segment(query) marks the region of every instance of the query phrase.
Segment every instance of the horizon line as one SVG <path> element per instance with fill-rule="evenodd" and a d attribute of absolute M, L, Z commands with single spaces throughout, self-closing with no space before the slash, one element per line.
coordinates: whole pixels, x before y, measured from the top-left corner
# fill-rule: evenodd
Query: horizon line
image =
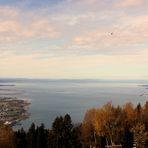
<path fill-rule="evenodd" d="M 35 78 L 29 77 L 31 78 L 27 77 L 0 77 L 1 81 L 3 79 L 9 79 L 7 80 L 13 79 L 28 80 L 94 80 L 97 81 L 95 80 L 100 81 L 148 81 L 148 79 L 110 79 L 96 78 Z"/>

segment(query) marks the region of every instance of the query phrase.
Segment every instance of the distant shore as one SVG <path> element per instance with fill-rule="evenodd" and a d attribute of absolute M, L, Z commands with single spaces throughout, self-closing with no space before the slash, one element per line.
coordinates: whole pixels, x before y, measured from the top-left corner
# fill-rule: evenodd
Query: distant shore
<path fill-rule="evenodd" d="M 13 84 L 0 84 L 0 86 L 3 86 L 1 87 L 6 86 L 16 86 Z"/>

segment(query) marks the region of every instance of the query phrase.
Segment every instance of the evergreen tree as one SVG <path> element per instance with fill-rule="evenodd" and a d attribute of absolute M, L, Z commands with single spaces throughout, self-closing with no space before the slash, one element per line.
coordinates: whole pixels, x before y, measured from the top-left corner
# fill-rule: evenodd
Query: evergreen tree
<path fill-rule="evenodd" d="M 72 133 L 73 125 L 71 119 L 71 118 L 67 113 L 64 117 L 64 119 L 61 115 L 61 117 L 57 117 L 55 120 L 52 125 L 52 131 L 50 131 L 49 140 L 52 143 L 54 143 L 54 145 L 51 144 L 50 147 L 54 146 L 54 148 L 71 148 L 72 146 Z"/>
<path fill-rule="evenodd" d="M 28 148 L 36 148 L 36 132 L 35 125 L 36 124 L 32 123 L 27 134 L 27 142 Z"/>
<path fill-rule="evenodd" d="M 82 147 L 81 138 L 82 135 L 81 130 L 81 125 L 75 125 L 72 130 L 72 148 L 81 148 Z"/>
<path fill-rule="evenodd" d="M 62 148 L 63 142 L 63 137 L 62 137 L 64 125 L 63 124 L 63 117 L 61 116 L 62 117 L 57 117 L 53 123 L 52 126 L 53 133 L 52 131 L 53 136 L 51 137 L 54 138 L 49 140 L 52 142 L 52 140 L 55 145 L 53 146 L 56 148 Z"/>
<path fill-rule="evenodd" d="M 72 145 L 72 131 L 73 125 L 71 119 L 71 117 L 67 114 L 66 114 L 63 119 L 63 135 L 62 133 L 63 139 L 63 143 L 65 147 L 66 148 L 73 146 Z"/>
<path fill-rule="evenodd" d="M 47 144 L 48 134 L 46 129 L 45 128 L 44 124 L 42 123 L 40 127 L 37 127 L 36 132 L 36 136 L 37 140 L 36 138 L 37 144 L 36 148 L 47 148 Z"/>
<path fill-rule="evenodd" d="M 17 148 L 27 148 L 27 142 L 26 137 L 26 133 L 22 127 L 21 130 L 19 130 L 16 132 L 15 133 L 17 140 Z"/>

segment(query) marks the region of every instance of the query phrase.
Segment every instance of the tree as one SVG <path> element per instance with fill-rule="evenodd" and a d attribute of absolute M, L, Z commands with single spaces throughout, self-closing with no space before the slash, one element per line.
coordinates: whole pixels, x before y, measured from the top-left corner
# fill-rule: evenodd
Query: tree
<path fill-rule="evenodd" d="M 17 148 L 27 148 L 27 144 L 26 133 L 22 127 L 21 130 L 16 131 L 15 134 L 17 141 Z"/>
<path fill-rule="evenodd" d="M 135 110 L 135 114 L 136 120 L 135 118 L 136 124 L 138 122 L 142 122 L 143 118 L 142 120 L 142 107 L 140 103 L 137 104 L 139 105 L 137 105 Z"/>
<path fill-rule="evenodd" d="M 141 123 L 137 123 L 131 130 L 133 132 L 134 136 L 134 146 L 137 148 L 144 148 L 145 146 L 146 139 L 147 141 L 148 139 L 148 133 L 145 129 L 145 125 Z"/>
<path fill-rule="evenodd" d="M 36 132 L 36 136 L 37 146 L 35 147 L 40 148 L 47 148 L 47 144 L 48 134 L 47 130 L 46 130 L 44 125 L 42 122 L 41 126 L 37 127 Z"/>
<path fill-rule="evenodd" d="M 27 136 L 27 140 L 28 148 L 35 148 L 36 146 L 36 132 L 35 125 L 36 124 L 32 123 L 28 131 Z"/>
<path fill-rule="evenodd" d="M 62 147 L 67 148 L 72 147 L 72 133 L 73 125 L 71 119 L 71 118 L 67 113 L 64 117 L 64 119 L 61 115 L 61 117 L 57 117 L 54 121 L 52 125 L 52 131 L 51 129 L 49 137 L 50 139 L 48 140 L 52 143 L 53 143 L 54 148 L 56 147 L 59 148 L 64 148 Z"/>
<path fill-rule="evenodd" d="M 133 148 L 133 133 L 132 132 L 127 130 L 128 131 L 125 130 L 124 132 L 122 145 L 123 147 L 124 148 Z"/>
<path fill-rule="evenodd" d="M 81 126 L 82 128 L 81 124 L 78 124 L 74 126 L 72 130 L 72 147 L 75 148 L 81 148 L 82 147 L 81 138 L 82 133 L 81 132 Z"/>
<path fill-rule="evenodd" d="M 96 136 L 96 132 L 94 128 L 94 120 L 96 116 L 96 111 L 97 113 L 96 109 L 91 109 L 87 111 L 84 118 L 81 129 L 82 135 L 82 140 L 83 146 L 88 147 L 95 146 L 97 145 Z"/>
<path fill-rule="evenodd" d="M 146 130 L 148 131 L 148 102 L 146 102 L 143 108 L 143 121 L 145 125 Z"/>
<path fill-rule="evenodd" d="M 62 117 L 57 117 L 53 123 L 52 126 L 53 134 L 52 132 L 53 136 L 53 143 L 55 143 L 55 147 L 60 148 L 62 144 L 63 140 L 62 142 L 62 138 L 63 124 L 63 117 L 61 116 Z"/>
<path fill-rule="evenodd" d="M 111 103 L 107 103 L 107 104 L 103 106 L 103 108 L 97 110 L 97 112 L 96 116 L 94 120 L 94 126 L 96 133 L 100 136 L 104 136 L 106 137 L 107 145 L 112 145 L 116 144 L 116 141 L 117 143 L 117 144 L 121 144 L 121 141 L 117 141 L 116 140 L 117 136 L 121 136 L 119 135 L 123 132 L 123 128 L 121 122 L 122 124 L 122 110 L 118 107 L 119 108 L 114 108 Z"/>
<path fill-rule="evenodd" d="M 73 126 L 71 118 L 68 114 L 66 114 L 63 119 L 63 143 L 66 148 L 67 146 L 67 148 L 72 146 L 72 132 Z"/>
<path fill-rule="evenodd" d="M 143 122 L 145 125 L 145 130 L 148 131 L 148 101 L 147 101 L 144 106 L 143 109 Z M 146 144 L 148 147 L 148 140 L 146 140 Z"/>
<path fill-rule="evenodd" d="M 11 128 L 7 127 L 8 126 L 1 125 L 0 128 L 0 148 L 16 148 L 16 141 L 14 133 Z"/>
<path fill-rule="evenodd" d="M 123 123 L 124 121 L 124 127 L 126 131 L 130 131 L 130 130 L 133 126 L 134 125 L 136 120 L 134 119 L 136 119 L 136 115 L 135 110 L 133 104 L 129 102 L 130 103 L 126 103 L 123 108 L 124 118 Z"/>

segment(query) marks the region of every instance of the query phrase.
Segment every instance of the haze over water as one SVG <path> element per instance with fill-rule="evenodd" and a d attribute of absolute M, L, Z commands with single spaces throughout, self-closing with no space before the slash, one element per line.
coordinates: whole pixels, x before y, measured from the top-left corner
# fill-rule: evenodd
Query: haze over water
<path fill-rule="evenodd" d="M 139 96 L 142 94 L 148 93 L 147 87 L 142 87 L 143 84 L 147 84 L 147 81 L 119 81 L 87 80 L 62 80 L 64 79 L 54 80 L 20 79 L 1 79 L 0 82 L 1 86 L 0 87 L 0 97 L 5 97 L 9 96 L 12 97 L 16 97 L 20 99 L 28 99 L 31 103 L 29 107 L 29 111 L 31 114 L 30 118 L 22 122 L 22 126 L 27 129 L 33 121 L 38 125 L 43 122 L 47 127 L 51 127 L 52 122 L 57 116 L 64 115 L 67 113 L 70 114 L 74 123 L 78 123 L 82 121 L 87 110 L 94 107 L 100 107 L 109 101 L 115 105 L 122 105 L 128 102 L 132 102 L 133 104 L 144 103 L 148 100 L 147 96 Z M 15 84 L 15 86 L 7 86 L 11 84 Z"/>

